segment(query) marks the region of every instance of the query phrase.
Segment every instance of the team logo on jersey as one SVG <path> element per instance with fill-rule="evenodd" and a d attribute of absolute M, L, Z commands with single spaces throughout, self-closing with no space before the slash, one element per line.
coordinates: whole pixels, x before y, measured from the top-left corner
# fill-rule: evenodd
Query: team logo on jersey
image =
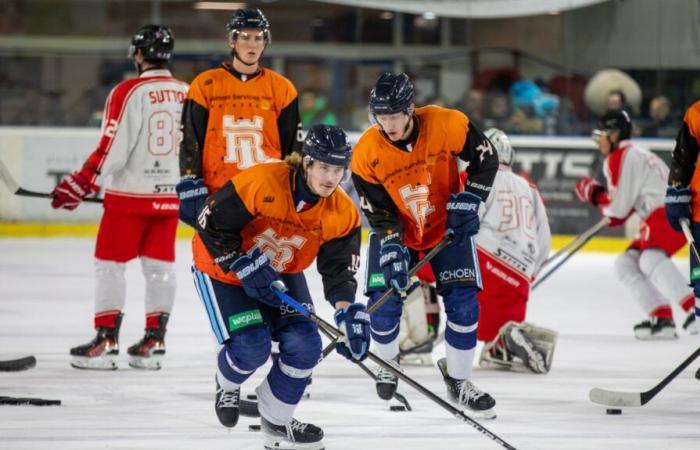
<path fill-rule="evenodd" d="M 265 253 L 269 259 L 274 269 L 279 272 L 283 272 L 288 264 L 292 261 L 296 250 L 300 250 L 307 240 L 301 236 L 295 235 L 288 237 L 278 236 L 273 228 L 268 228 L 254 238 L 255 246 L 259 247 L 261 251 Z"/>
<path fill-rule="evenodd" d="M 237 121 L 233 115 L 225 115 L 223 118 L 223 133 L 226 139 L 226 153 L 224 157 L 224 162 L 236 164 L 240 170 L 246 169 L 260 163 L 264 162 L 269 158 L 263 150 L 262 146 L 264 141 L 263 128 L 264 119 L 259 116 L 255 116 L 251 119 L 238 119 Z"/>
<path fill-rule="evenodd" d="M 422 235 L 424 230 L 427 216 L 436 210 L 429 201 L 429 195 L 430 191 L 428 185 L 419 185 L 414 188 L 411 184 L 403 186 L 399 189 L 399 193 L 404 204 L 411 214 L 415 222 L 418 226 L 419 234 Z"/>
<path fill-rule="evenodd" d="M 476 151 L 478 151 L 480 155 L 480 161 L 481 163 L 484 159 L 485 153 L 488 153 L 491 157 L 492 155 L 493 158 L 494 154 L 493 148 L 491 144 L 488 140 L 484 140 L 481 144 L 476 147 Z"/>

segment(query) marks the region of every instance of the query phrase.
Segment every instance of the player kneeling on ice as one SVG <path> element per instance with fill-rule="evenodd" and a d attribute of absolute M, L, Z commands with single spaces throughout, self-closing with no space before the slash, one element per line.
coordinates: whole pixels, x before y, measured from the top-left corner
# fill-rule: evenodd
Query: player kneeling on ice
<path fill-rule="evenodd" d="M 159 25 L 145 25 L 132 38 L 129 53 L 140 76 L 119 83 L 111 92 L 107 100 L 98 147 L 85 162 L 80 170 L 73 173 L 54 188 L 52 207 L 73 210 L 89 195 L 99 190 L 96 184 L 98 176 L 105 180 L 104 211 L 100 224 L 95 249 L 95 272 L 96 280 L 94 325 L 98 335 L 90 342 L 70 349 L 72 367 L 84 369 L 116 369 L 119 350 L 118 339 L 126 297 L 125 265 L 129 260 L 139 257 L 146 284 L 145 307 L 145 334 L 141 340 L 127 349 L 130 367 L 159 370 L 165 351 L 166 326 L 175 298 L 175 240 L 178 221 L 178 199 L 173 189 L 178 180 L 177 138 L 187 84 L 173 78 L 168 68 L 174 46 L 174 38 L 169 28 Z"/>
<path fill-rule="evenodd" d="M 486 342 L 480 355 L 480 366 L 492 366 L 520 371 L 524 369 L 537 373 L 546 373 L 550 370 L 556 339 L 555 331 L 524 322 L 531 283 L 549 254 L 551 243 L 551 236 L 544 204 L 535 186 L 511 170 L 514 154 L 510 140 L 500 129 L 489 129 L 484 132 L 497 151 L 500 165 L 491 189 L 497 194 L 489 196 L 480 209 L 480 229 L 475 237 L 484 289 L 477 294 L 480 316 L 476 339 Z M 408 342 L 420 342 L 435 335 L 437 311 L 431 284 L 436 281 L 431 271 L 422 270 L 417 273 L 423 287 L 412 292 L 431 292 L 424 303 L 423 298 L 413 300 L 410 294 L 405 302 L 402 320 L 402 333 Z M 421 345 L 402 353 L 402 359 L 410 360 L 426 356 L 420 353 Z M 404 318 L 407 325 L 404 333 Z"/>
<path fill-rule="evenodd" d="M 446 358 L 438 362 L 451 400 L 485 417 L 495 417 L 493 410 L 495 399 L 472 384 L 471 377 L 479 309 L 476 293 L 482 288 L 473 236 L 479 229 L 478 207 L 488 197 L 498 165 L 497 155 L 488 140 L 462 112 L 434 106 L 415 108 L 413 86 L 407 75 L 385 73 L 378 80 L 370 95 L 369 108 L 376 125 L 365 131 L 355 148 L 352 164 L 352 177 L 360 198 L 362 208 L 374 231 L 369 242 L 367 289 L 371 306 L 390 288 L 403 295 L 409 288 L 409 265 L 416 262 L 420 252 L 426 252 L 439 244 L 449 228 L 454 234 L 454 239 L 431 259 L 430 264 L 437 277 L 437 292 L 442 295 L 447 317 Z M 372 338 L 380 355 L 398 365 L 399 343 L 398 338 L 402 307 L 402 295 L 393 295 L 372 313 Z M 380 398 L 388 400 L 394 395 L 399 380 L 391 372 L 381 369 L 377 375 L 377 392 Z M 461 189 L 456 157 L 468 163 L 469 180 L 465 189 Z"/>
<path fill-rule="evenodd" d="M 634 326 L 634 335 L 643 340 L 678 338 L 670 302 L 677 302 L 688 315 L 683 327 L 695 333 L 694 314 L 694 297 L 684 278 L 670 257 L 687 244 L 683 233 L 673 229 L 667 220 L 664 207 L 669 168 L 657 155 L 630 142 L 632 125 L 629 115 L 624 111 L 610 111 L 601 118 L 593 135 L 599 150 L 605 156 L 604 171 L 607 182 L 607 187 L 588 177 L 577 181 L 575 192 L 581 200 L 598 206 L 603 215 L 611 219 L 611 226 L 622 225 L 632 213 L 636 213 L 642 220 L 639 233 L 624 253 L 616 258 L 614 268 L 616 274 L 638 301 L 649 318 Z"/>
<path fill-rule="evenodd" d="M 193 240 L 194 265 L 193 270 L 196 287 L 206 309 L 216 338 L 221 346 L 217 362 L 215 410 L 220 422 L 227 427 L 234 427 L 238 420 L 241 385 L 269 358 L 272 339 L 279 342 L 279 354 L 266 378 L 256 390 L 266 447 L 277 449 L 321 449 L 323 433 L 319 427 L 293 419 L 293 414 L 306 386 L 307 380 L 321 355 L 321 340 L 316 324 L 281 302 L 271 288 L 272 283 L 282 279 L 290 295 L 313 311 L 313 302 L 304 278 L 296 276 L 317 259 L 317 268 L 322 277 L 325 298 L 336 308 L 335 321 L 348 338 L 337 346 L 339 353 L 354 361 L 361 361 L 366 357 L 370 341 L 369 316 L 364 305 L 354 302 L 357 284 L 355 274 L 359 266 L 361 233 L 359 212 L 348 195 L 339 186 L 351 160 L 351 146 L 343 130 L 335 126 L 316 125 L 309 130 L 302 149 L 302 156 L 290 155 L 285 160 L 257 165 L 236 175 L 205 202 L 197 221 L 197 232 Z"/>

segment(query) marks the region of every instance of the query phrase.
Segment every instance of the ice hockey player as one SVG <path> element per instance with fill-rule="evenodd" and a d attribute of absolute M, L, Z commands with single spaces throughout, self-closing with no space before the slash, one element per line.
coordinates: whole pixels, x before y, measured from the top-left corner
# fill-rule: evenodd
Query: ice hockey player
<path fill-rule="evenodd" d="M 193 80 L 187 95 L 182 122 L 183 138 L 180 150 L 180 170 L 182 178 L 176 187 L 180 200 L 180 219 L 194 228 L 197 214 L 208 195 L 214 193 L 233 176 L 243 170 L 273 158 L 282 159 L 289 154 L 300 149 L 302 134 L 296 89 L 288 79 L 270 69 L 262 67 L 260 60 L 271 39 L 270 23 L 259 9 L 238 9 L 233 14 L 226 26 L 228 41 L 232 56 L 232 63 L 224 63 L 221 67 L 204 71 Z"/>
<path fill-rule="evenodd" d="M 174 188 L 178 178 L 177 148 L 180 140 L 180 119 L 188 84 L 173 78 L 168 68 L 174 46 L 174 37 L 169 29 L 161 25 L 146 25 L 132 37 L 129 54 L 140 76 L 119 83 L 111 92 L 106 102 L 99 144 L 80 169 L 67 177 L 53 189 L 52 207 L 73 210 L 87 196 L 98 191 L 97 177 L 105 179 L 104 211 L 99 228 L 95 252 L 96 285 L 94 325 L 98 333 L 91 342 L 71 349 L 72 367 L 88 369 L 117 369 L 119 332 L 126 296 L 125 263 L 139 257 L 146 282 L 145 304 L 146 316 L 145 336 L 139 342 L 128 348 L 129 365 L 136 368 L 159 369 L 165 350 L 164 337 L 175 294 L 175 276 L 173 266 L 175 255 L 175 235 L 178 222 L 178 201 Z"/>
<path fill-rule="evenodd" d="M 697 164 L 697 160 L 700 153 L 700 101 L 697 101 L 687 109 L 672 154 L 671 164 L 665 201 L 665 209 L 668 221 L 675 231 L 682 232 L 680 221 L 684 219 L 690 220 L 690 228 L 697 247 L 700 240 L 700 197 L 698 193 L 700 189 L 700 170 Z M 691 250 L 690 263 L 690 281 L 694 294 L 694 324 L 696 328 L 700 322 L 700 262 L 693 255 Z M 696 378 L 700 379 L 700 368 L 696 374 Z"/>
<path fill-rule="evenodd" d="M 480 307 L 480 315 L 477 339 L 485 342 L 480 358 L 480 365 L 495 365 L 515 370 L 525 368 L 542 375 L 550 370 L 556 339 L 554 331 L 525 322 L 531 283 L 547 258 L 551 247 L 551 235 L 545 207 L 537 188 L 511 170 L 511 166 L 514 159 L 514 151 L 507 135 L 498 129 L 489 129 L 484 133 L 497 150 L 500 164 L 492 188 L 493 194 L 489 196 L 480 212 L 481 226 L 479 232 L 475 237 L 484 287 L 477 295 Z"/>
<path fill-rule="evenodd" d="M 283 449 L 321 449 L 323 433 L 319 427 L 293 419 L 293 415 L 314 366 L 318 363 L 321 352 L 321 341 L 316 324 L 281 302 L 270 287 L 281 278 L 292 297 L 312 310 L 313 302 L 303 277 L 293 276 L 309 266 L 315 259 L 322 278 L 325 299 L 335 307 L 335 321 L 349 339 L 337 346 L 339 352 L 355 362 L 366 358 L 370 340 L 368 312 L 362 303 L 354 303 L 357 284 L 355 274 L 359 266 L 361 226 L 359 212 L 348 195 L 338 186 L 351 160 L 351 148 L 345 132 L 336 126 L 315 125 L 308 132 L 300 156 L 296 153 L 281 161 L 258 165 L 235 176 L 207 200 L 197 220 L 197 232 L 193 242 L 195 285 L 208 313 L 214 334 L 221 346 L 217 361 L 215 409 L 221 423 L 229 427 L 235 426 L 239 416 L 240 387 L 269 357 L 272 339 L 279 341 L 279 357 L 274 359 L 269 374 L 256 390 L 266 448 Z"/>
<path fill-rule="evenodd" d="M 635 337 L 643 340 L 676 339 L 677 335 L 670 302 L 677 302 L 692 318 L 695 299 L 682 275 L 669 257 L 687 244 L 683 234 L 671 228 L 664 212 L 664 200 L 669 172 L 667 165 L 657 156 L 649 151 L 634 144 L 631 140 L 632 123 L 626 110 L 608 112 L 602 116 L 593 134 L 599 150 L 605 158 L 604 169 L 607 186 L 602 185 L 592 178 L 584 177 L 577 182 L 575 191 L 580 200 L 596 205 L 604 216 L 610 218 L 612 227 L 623 224 L 632 213 L 636 213 L 642 220 L 638 234 L 624 253 L 617 257 L 614 267 L 617 276 L 639 302 L 642 308 L 649 318 L 634 326 Z M 693 333 L 695 326 L 686 320 L 686 328 Z"/>
<path fill-rule="evenodd" d="M 369 111 L 376 124 L 364 132 L 355 148 L 352 164 L 352 177 L 361 201 L 361 206 L 374 232 L 370 240 L 368 256 L 368 285 L 366 289 L 372 305 L 390 285 L 399 293 L 405 293 L 409 286 L 408 271 L 418 252 L 427 251 L 438 244 L 450 228 L 455 234 L 454 240 L 429 263 L 437 276 L 437 291 L 442 295 L 447 317 L 446 358 L 438 362 L 451 400 L 483 417 L 494 417 L 495 400 L 470 382 L 479 312 L 476 293 L 482 287 L 473 237 L 479 229 L 478 210 L 480 203 L 488 197 L 498 165 L 497 154 L 483 134 L 461 112 L 434 106 L 415 108 L 413 85 L 406 74 L 383 73 L 370 94 Z M 401 295 L 394 295 L 372 314 L 372 337 L 379 353 L 386 360 L 397 360 L 399 352 L 398 332 L 402 309 Z M 386 370 L 378 372 L 377 392 L 381 399 L 389 400 L 396 391 L 398 379 Z M 468 163 L 468 178 L 465 189 L 461 192 L 456 157 Z"/>

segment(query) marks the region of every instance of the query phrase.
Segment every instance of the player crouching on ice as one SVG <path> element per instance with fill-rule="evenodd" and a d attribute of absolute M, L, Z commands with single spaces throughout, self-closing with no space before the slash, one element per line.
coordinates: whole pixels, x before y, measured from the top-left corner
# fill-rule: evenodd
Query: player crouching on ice
<path fill-rule="evenodd" d="M 450 228 L 455 238 L 429 262 L 438 277 L 437 291 L 442 295 L 447 317 L 446 358 L 438 362 L 450 400 L 482 417 L 493 418 L 495 401 L 489 394 L 478 389 L 471 380 L 479 310 L 476 293 L 482 288 L 473 236 L 479 229 L 478 207 L 488 197 L 498 164 L 497 155 L 481 131 L 461 112 L 430 105 L 416 109 L 413 85 L 406 74 L 385 73 L 378 80 L 370 95 L 369 108 L 376 125 L 365 131 L 355 148 L 352 164 L 352 178 L 360 198 L 362 209 L 374 231 L 369 238 L 367 292 L 372 306 L 391 286 L 396 292 L 405 294 L 409 286 L 409 265 L 415 264 L 420 252 L 427 252 L 438 245 Z M 372 313 L 372 337 L 380 356 L 398 366 L 399 344 L 398 335 L 402 309 L 402 295 L 393 295 Z M 390 372 L 381 368 L 377 375 L 377 393 L 380 398 L 388 400 L 396 393 L 398 378 Z M 469 182 L 463 191 L 460 184 L 456 158 L 468 162 Z"/>
<path fill-rule="evenodd" d="M 540 374 L 550 371 L 556 340 L 556 332 L 524 322 L 531 283 L 549 254 L 551 243 L 551 235 L 544 204 L 535 186 L 511 170 L 514 154 L 510 139 L 500 130 L 493 128 L 484 132 L 497 151 L 500 164 L 492 187 L 494 194 L 489 196 L 479 209 L 480 229 L 475 238 L 484 289 L 477 294 L 479 305 L 479 326 L 477 330 L 477 340 L 486 342 L 482 350 L 479 363 L 484 367 L 506 368 L 517 371 L 528 370 Z M 417 273 L 422 285 L 410 294 L 404 303 L 401 332 L 402 361 L 429 361 L 432 340 L 436 335 L 439 313 L 432 284 L 436 279 L 430 270 L 422 270 Z"/>
<path fill-rule="evenodd" d="M 317 268 L 322 277 L 325 297 L 336 309 L 335 321 L 347 337 L 336 349 L 352 361 L 361 361 L 366 357 L 370 341 L 369 316 L 363 304 L 354 303 L 357 284 L 355 274 L 359 266 L 361 234 L 359 211 L 339 185 L 350 163 L 351 147 L 343 129 L 317 124 L 309 130 L 302 149 L 302 157 L 294 154 L 281 161 L 257 165 L 238 174 L 208 199 L 199 214 L 193 244 L 195 285 L 207 311 L 214 334 L 221 346 L 217 361 L 215 411 L 223 426 L 235 427 L 239 416 L 240 385 L 269 359 L 272 339 L 279 342 L 279 357 L 275 359 L 268 375 L 256 390 L 266 448 L 283 449 L 322 449 L 323 430 L 312 424 L 299 422 L 292 416 L 321 354 L 321 339 L 316 324 L 281 302 L 270 287 L 273 282 L 282 280 L 291 295 L 313 311 L 313 302 L 304 278 L 295 276 L 317 260 Z"/>
<path fill-rule="evenodd" d="M 651 152 L 635 145 L 631 141 L 632 122 L 626 111 L 610 111 L 601 118 L 593 135 L 599 150 L 605 156 L 604 171 L 607 187 L 588 177 L 577 181 L 575 192 L 581 200 L 598 206 L 603 215 L 611 219 L 611 227 L 623 224 L 632 213 L 636 213 L 642 220 L 639 232 L 625 252 L 616 259 L 614 267 L 616 274 L 638 301 L 649 318 L 634 326 L 635 338 L 645 340 L 678 338 L 670 302 L 677 302 L 688 315 L 684 326 L 690 333 L 695 332 L 694 315 L 694 297 L 684 278 L 670 257 L 687 244 L 684 235 L 671 227 L 665 215 L 665 197 L 669 172 L 667 165 L 657 156 Z"/>

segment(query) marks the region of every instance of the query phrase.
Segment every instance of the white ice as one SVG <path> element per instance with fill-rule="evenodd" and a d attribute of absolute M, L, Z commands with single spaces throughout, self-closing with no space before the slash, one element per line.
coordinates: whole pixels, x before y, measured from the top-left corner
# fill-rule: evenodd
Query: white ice
<path fill-rule="evenodd" d="M 80 371 L 69 367 L 69 348 L 92 339 L 93 243 L 91 239 L 0 239 L 0 360 L 32 354 L 37 356 L 37 367 L 22 373 L 0 373 L 0 395 L 39 397 L 63 400 L 59 407 L 0 406 L 0 449 L 93 449 L 97 448 L 178 449 L 262 449 L 261 434 L 247 431 L 256 420 L 242 417 L 235 430 L 221 428 L 213 411 L 214 357 L 211 331 L 191 280 L 189 268 L 190 250 L 187 241 L 178 242 L 178 293 L 167 336 L 168 355 L 163 369 L 155 373 L 128 368 L 124 349 L 141 337 L 143 325 L 143 284 L 138 263 L 131 263 L 127 272 L 128 297 L 121 337 L 122 351 L 119 370 L 111 372 Z M 693 378 L 697 362 L 644 407 L 624 409 L 622 416 L 606 415 L 603 407 L 588 402 L 588 390 L 593 387 L 641 391 L 651 388 L 700 345 L 700 338 L 679 331 L 680 340 L 669 342 L 639 342 L 632 337 L 632 327 L 643 315 L 612 273 L 613 255 L 581 254 L 574 257 L 531 296 L 528 320 L 558 330 L 559 340 L 551 373 L 542 376 L 475 369 L 474 382 L 497 399 L 498 419 L 481 423 L 517 449 L 700 449 L 700 381 Z M 301 402 L 295 417 L 324 427 L 327 449 L 496 449 L 498 445 L 402 383 L 399 389 L 413 405 L 414 412 L 391 412 L 376 396 L 372 381 L 360 370 L 335 353 L 315 369 L 310 399 Z M 409 367 L 406 373 L 439 395 L 444 395 L 444 386 L 436 367 Z M 312 267 L 307 274 L 320 316 L 330 319 L 330 307 L 323 301 L 319 276 Z M 244 394 L 251 392 L 267 371 L 264 366 L 244 386 Z M 441 347 L 432 355 L 435 361 L 444 351 Z M 683 315 L 676 309 L 676 321 L 682 323 Z M 676 261 L 685 271 L 688 263 Z"/>

